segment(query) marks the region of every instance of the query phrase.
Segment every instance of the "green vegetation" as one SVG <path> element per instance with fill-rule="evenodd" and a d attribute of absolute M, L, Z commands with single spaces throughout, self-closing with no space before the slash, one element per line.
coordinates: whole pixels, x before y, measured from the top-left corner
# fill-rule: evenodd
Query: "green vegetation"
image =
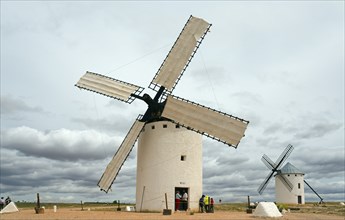
<path fill-rule="evenodd" d="M 230 211 L 245 212 L 247 208 L 247 203 L 224 203 L 220 204 L 215 204 L 214 207 L 215 211 Z"/>
<path fill-rule="evenodd" d="M 284 204 L 277 204 L 277 207 L 280 212 L 283 212 L 281 211 L 285 209 L 286 210 L 288 210 L 288 205 Z"/>
<path fill-rule="evenodd" d="M 291 212 L 308 213 L 322 214 L 333 215 L 344 216 L 345 218 L 345 206 L 340 205 L 339 202 L 328 202 L 323 204 L 311 203 L 307 203 L 304 205 L 288 205 L 288 209 L 292 209 Z M 298 209 L 300 210 L 295 210 Z"/>

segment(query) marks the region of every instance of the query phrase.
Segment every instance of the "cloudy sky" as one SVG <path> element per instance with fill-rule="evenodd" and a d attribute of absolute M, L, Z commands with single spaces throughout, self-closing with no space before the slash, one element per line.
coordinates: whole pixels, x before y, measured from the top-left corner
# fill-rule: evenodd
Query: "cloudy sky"
<path fill-rule="evenodd" d="M 295 147 L 288 161 L 305 173 L 305 178 L 326 201 L 345 201 L 344 110 L 344 1 L 281 1 L 277 2 L 251 1 L 154 2 L 86 1 L 1 1 L 1 151 L 0 196 L 10 196 L 15 200 L 35 201 L 36 192 L 40 193 L 42 202 L 62 201 L 67 202 L 121 200 L 135 202 L 136 146 L 124 165 L 113 187 L 113 191 L 105 195 L 96 185 L 106 166 L 137 116 L 146 110 L 146 104 L 137 100 L 130 105 L 79 89 L 73 86 L 86 71 L 92 71 L 145 87 L 145 92 L 155 94 L 147 87 L 191 14 L 212 23 L 211 31 L 206 37 L 192 62 L 174 91 L 176 95 L 250 121 L 245 137 L 236 150 L 206 137 L 203 142 L 203 191 L 219 199 L 230 202 L 244 202 L 249 194 L 255 201 L 266 200 L 274 201 L 274 181 L 271 181 L 263 195 L 259 195 L 256 190 L 269 172 L 260 159 L 266 153 L 274 162 L 289 143 Z M 319 201 L 310 190 L 306 188 L 306 201 Z"/>

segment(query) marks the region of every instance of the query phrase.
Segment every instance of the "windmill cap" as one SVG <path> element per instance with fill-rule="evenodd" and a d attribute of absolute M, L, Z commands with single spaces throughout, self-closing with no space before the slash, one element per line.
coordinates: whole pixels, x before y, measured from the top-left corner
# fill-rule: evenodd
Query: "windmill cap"
<path fill-rule="evenodd" d="M 281 171 L 281 174 L 305 174 L 297 168 L 295 166 L 288 162 L 280 171 Z"/>

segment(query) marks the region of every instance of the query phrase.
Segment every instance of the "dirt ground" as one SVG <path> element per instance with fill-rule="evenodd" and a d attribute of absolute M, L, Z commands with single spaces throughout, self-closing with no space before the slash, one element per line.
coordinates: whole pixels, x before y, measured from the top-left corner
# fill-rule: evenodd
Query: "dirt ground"
<path fill-rule="evenodd" d="M 251 214 L 248 214 L 244 212 L 220 211 L 216 211 L 215 213 L 194 213 L 192 216 L 190 213 L 182 212 L 176 212 L 171 215 L 164 215 L 161 213 L 142 213 L 119 211 L 97 211 L 93 210 L 87 211 L 74 208 L 59 208 L 55 213 L 53 209 L 46 209 L 44 214 L 35 214 L 34 209 L 19 209 L 20 212 L 0 214 L 0 219 L 4 220 L 63 220 L 76 219 L 91 220 L 122 219 L 126 220 L 131 219 L 179 219 L 236 219 L 241 220 L 270 219 L 272 218 L 261 218 L 255 217 Z M 321 214 L 301 213 L 285 213 L 283 217 L 278 218 L 284 220 L 344 220 L 345 216 L 338 216 Z"/>

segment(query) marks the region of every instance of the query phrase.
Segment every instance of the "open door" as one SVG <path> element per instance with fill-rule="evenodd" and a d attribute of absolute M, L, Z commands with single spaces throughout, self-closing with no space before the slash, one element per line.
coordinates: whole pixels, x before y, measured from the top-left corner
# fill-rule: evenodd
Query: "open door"
<path fill-rule="evenodd" d="M 175 211 L 179 210 L 180 211 L 186 211 L 189 207 L 189 188 L 177 187 L 175 187 Z M 185 192 L 187 195 L 187 200 L 183 200 L 183 196 Z M 181 198 L 179 201 L 177 198 L 177 194 L 178 192 L 181 197 Z"/>

